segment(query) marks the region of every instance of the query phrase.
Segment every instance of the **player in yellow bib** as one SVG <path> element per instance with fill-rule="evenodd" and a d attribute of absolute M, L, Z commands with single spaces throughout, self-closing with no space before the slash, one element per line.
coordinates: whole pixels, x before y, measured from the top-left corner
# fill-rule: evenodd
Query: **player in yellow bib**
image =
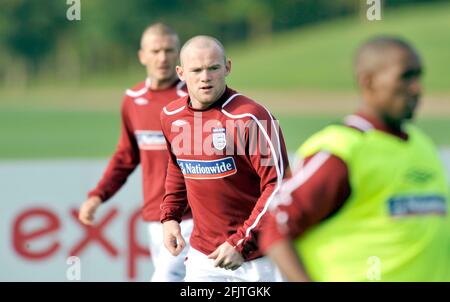
<path fill-rule="evenodd" d="M 366 42 L 357 52 L 355 63 L 356 74 L 362 97 L 362 102 L 357 113 L 346 117 L 342 124 L 331 125 L 309 138 L 298 150 L 299 157 L 303 158 L 303 162 L 294 172 L 293 177 L 284 183 L 274 201 L 275 205 L 261 240 L 263 248 L 273 259 L 290 280 L 345 281 L 450 281 L 450 244 L 449 187 L 443 167 L 434 144 L 423 132 L 409 122 L 413 116 L 421 94 L 420 78 L 422 66 L 418 53 L 406 41 L 393 37 L 377 37 Z"/>

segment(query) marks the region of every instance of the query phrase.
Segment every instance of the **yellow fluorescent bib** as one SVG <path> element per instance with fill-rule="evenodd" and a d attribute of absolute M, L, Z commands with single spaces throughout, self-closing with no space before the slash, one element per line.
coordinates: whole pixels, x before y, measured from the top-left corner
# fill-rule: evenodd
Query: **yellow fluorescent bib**
<path fill-rule="evenodd" d="M 351 195 L 340 210 L 334 215 L 308 231 L 296 241 L 296 245 L 308 272 L 314 280 L 325 281 L 450 281 L 450 222 L 448 214 L 449 192 L 444 170 L 433 143 L 416 127 L 408 124 L 407 131 L 410 138 L 406 141 L 377 130 L 370 130 L 364 133 L 346 126 L 332 125 L 312 136 L 298 151 L 300 156 L 304 157 L 322 150 L 330 152 L 343 160 L 349 169 Z"/>

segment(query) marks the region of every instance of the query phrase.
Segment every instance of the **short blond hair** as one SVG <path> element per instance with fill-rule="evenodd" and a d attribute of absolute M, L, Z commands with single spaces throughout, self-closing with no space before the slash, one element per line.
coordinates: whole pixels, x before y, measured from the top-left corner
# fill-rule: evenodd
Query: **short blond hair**
<path fill-rule="evenodd" d="M 187 41 L 184 44 L 181 49 L 180 54 L 180 60 L 182 65 L 183 63 L 183 58 L 182 60 L 183 54 L 187 51 L 185 50 L 189 49 L 194 43 L 195 47 L 201 48 L 205 48 L 210 47 L 213 45 L 217 47 L 223 56 L 224 64 L 226 64 L 226 56 L 225 49 L 222 43 L 217 39 L 211 36 L 205 35 L 199 35 L 191 38 Z"/>
<path fill-rule="evenodd" d="M 172 28 L 166 24 L 161 22 L 157 22 L 150 25 L 144 30 L 142 35 L 141 38 L 141 48 L 143 47 L 143 43 L 144 37 L 150 34 L 162 36 L 169 35 L 167 36 L 172 36 L 176 37 L 178 49 L 179 47 L 179 37 L 177 32 Z"/>

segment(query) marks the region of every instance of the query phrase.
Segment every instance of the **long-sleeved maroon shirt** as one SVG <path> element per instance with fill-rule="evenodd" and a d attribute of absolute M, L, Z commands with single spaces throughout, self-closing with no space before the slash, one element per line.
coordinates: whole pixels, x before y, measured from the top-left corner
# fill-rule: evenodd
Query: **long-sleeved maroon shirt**
<path fill-rule="evenodd" d="M 179 221 L 186 205 L 190 206 L 194 221 L 194 226 L 190 241 L 192 247 L 208 255 L 226 241 L 236 248 L 247 261 L 261 256 L 257 243 L 257 237 L 261 224 L 261 219 L 266 213 L 272 197 L 288 166 L 288 161 L 283 137 L 276 120 L 266 109 L 254 101 L 227 88 L 222 97 L 206 110 L 195 110 L 189 104 L 188 96 L 179 99 L 166 106 L 161 114 L 162 131 L 167 140 L 170 153 L 166 182 L 166 193 L 162 207 L 161 221 L 174 220 Z"/>
<path fill-rule="evenodd" d="M 347 165 L 338 156 L 324 152 L 319 152 L 305 158 L 302 166 L 295 169 L 292 178 L 286 180 L 280 188 L 280 193 L 275 198 L 274 204 L 278 204 L 271 214 L 266 216 L 265 222 L 264 233 L 261 237 L 260 243 L 263 250 L 267 249 L 278 241 L 284 238 L 297 238 L 309 228 L 326 219 L 339 210 L 350 196 L 351 189 Z M 382 122 L 361 113 L 348 116 L 345 120 L 345 125 L 363 132 L 373 128 L 398 137 L 405 140 L 408 138 L 405 132 L 391 129 Z M 298 182 L 295 178 L 301 175 L 306 176 L 303 182 Z M 276 214 L 281 212 L 284 213 L 277 217 L 283 221 L 277 221 Z"/>
<path fill-rule="evenodd" d="M 99 196 L 103 201 L 107 201 L 119 190 L 140 162 L 142 168 L 144 201 L 142 212 L 145 221 L 159 221 L 160 215 L 160 205 L 163 199 L 164 191 L 165 175 L 167 168 L 168 158 L 165 140 L 161 131 L 160 116 L 163 107 L 171 101 L 187 94 L 184 83 L 178 81 L 171 87 L 161 90 L 150 90 L 150 82 L 148 78 L 133 88 L 126 91 L 121 108 L 121 132 L 117 148 L 96 188 L 89 192 L 87 196 Z"/>

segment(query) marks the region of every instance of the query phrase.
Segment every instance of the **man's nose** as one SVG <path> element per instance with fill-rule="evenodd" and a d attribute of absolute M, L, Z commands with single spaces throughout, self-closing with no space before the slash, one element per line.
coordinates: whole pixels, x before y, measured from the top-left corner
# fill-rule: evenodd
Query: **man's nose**
<path fill-rule="evenodd" d="M 411 81 L 409 85 L 409 90 L 412 94 L 417 95 L 421 94 L 422 92 L 422 85 L 419 77 L 414 77 Z"/>
<path fill-rule="evenodd" d="M 201 72 L 200 79 L 203 82 L 209 82 L 211 80 L 210 75 L 208 71 L 209 70 L 204 70 Z"/>
<path fill-rule="evenodd" d="M 158 57 L 161 62 L 166 62 L 168 57 L 168 54 L 164 51 L 160 51 L 159 55 Z"/>

